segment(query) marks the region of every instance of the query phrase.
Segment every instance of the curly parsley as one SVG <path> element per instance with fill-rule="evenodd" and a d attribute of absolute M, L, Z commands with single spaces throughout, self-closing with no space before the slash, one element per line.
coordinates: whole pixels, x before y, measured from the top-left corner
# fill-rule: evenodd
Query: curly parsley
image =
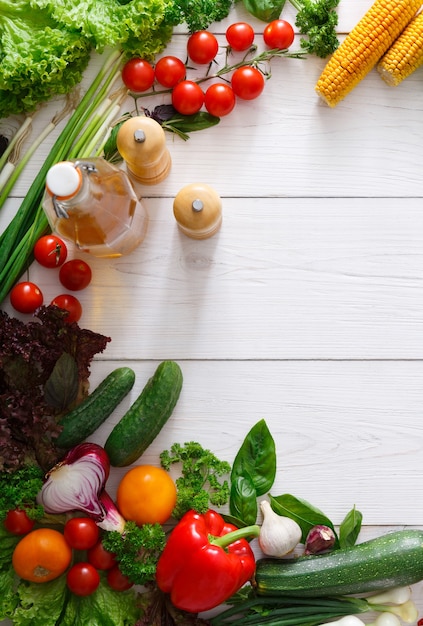
<path fill-rule="evenodd" d="M 189 510 L 193 509 L 200 513 L 206 512 L 210 505 L 221 507 L 229 501 L 229 484 L 227 479 L 221 480 L 224 475 L 229 474 L 231 468 L 228 462 L 219 460 L 210 450 L 205 449 L 198 443 L 190 441 L 183 445 L 176 443 L 172 445 L 170 451 L 166 450 L 161 453 L 160 460 L 163 468 L 169 471 L 172 465 L 177 463 L 181 464 L 181 476 L 176 479 L 177 495 L 176 505 L 172 515 L 178 520 Z"/>
<path fill-rule="evenodd" d="M 160 524 L 146 524 L 140 527 L 133 522 L 128 521 L 122 534 L 118 531 L 108 531 L 102 540 L 105 549 L 115 554 L 117 562 L 118 560 L 121 572 L 136 584 L 143 585 L 154 580 L 157 562 L 165 546 L 166 538 L 165 532 Z"/>

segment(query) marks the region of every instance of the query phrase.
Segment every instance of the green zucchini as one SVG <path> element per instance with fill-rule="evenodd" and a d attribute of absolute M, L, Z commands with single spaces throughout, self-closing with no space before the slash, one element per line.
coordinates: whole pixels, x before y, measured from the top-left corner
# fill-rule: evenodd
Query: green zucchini
<path fill-rule="evenodd" d="M 163 361 L 157 368 L 154 374 L 148 381 L 141 393 L 127 412 L 115 426 L 107 439 L 104 447 L 109 457 L 112 466 L 121 467 L 129 465 L 135 461 L 141 456 L 156 437 L 171 415 L 179 397 L 181 391 L 183 379 L 181 369 L 175 361 Z"/>
<path fill-rule="evenodd" d="M 69 449 L 82 442 L 98 428 L 108 417 L 133 387 L 135 380 L 135 373 L 130 367 L 121 367 L 112 371 L 98 386 L 94 391 L 90 394 L 74 409 L 60 419 L 59 423 L 63 428 L 56 441 L 60 448 Z"/>
<path fill-rule="evenodd" d="M 423 531 L 411 529 L 393 532 L 351 547 L 316 556 L 302 556 L 295 559 L 274 559 L 264 558 L 257 561 L 255 578 L 257 595 L 266 596 L 297 596 L 310 597 L 357 594 L 400 586 L 407 586 L 423 580 Z"/>

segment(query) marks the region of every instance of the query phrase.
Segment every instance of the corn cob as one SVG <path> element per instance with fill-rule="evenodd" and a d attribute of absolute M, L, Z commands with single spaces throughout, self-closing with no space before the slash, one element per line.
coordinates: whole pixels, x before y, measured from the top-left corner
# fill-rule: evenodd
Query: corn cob
<path fill-rule="evenodd" d="M 393 44 L 379 62 L 377 68 L 383 80 L 388 84 L 392 86 L 396 86 L 423 64 L 423 12 L 421 12 L 411 21 L 399 37 Z"/>
<path fill-rule="evenodd" d="M 376 0 L 372 6 L 345 39 L 327 63 L 316 85 L 316 91 L 330 107 L 334 107 L 373 69 L 384 54 L 412 19 L 422 4 L 422 0 Z"/>

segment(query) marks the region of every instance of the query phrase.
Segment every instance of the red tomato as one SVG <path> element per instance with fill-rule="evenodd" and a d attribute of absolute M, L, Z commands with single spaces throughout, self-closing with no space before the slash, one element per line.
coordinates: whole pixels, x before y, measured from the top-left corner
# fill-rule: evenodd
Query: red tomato
<path fill-rule="evenodd" d="M 273 49 L 281 49 L 279 50 L 287 49 L 293 43 L 295 35 L 293 28 L 290 23 L 284 20 L 279 19 L 271 22 L 265 27 L 263 35 L 266 45 Z"/>
<path fill-rule="evenodd" d="M 178 112 L 184 115 L 191 115 L 197 113 L 201 108 L 204 102 L 204 94 L 200 86 L 196 83 L 189 80 L 185 80 L 178 83 L 174 88 L 172 92 L 172 105 Z"/>
<path fill-rule="evenodd" d="M 194 63 L 203 64 L 211 63 L 217 54 L 219 46 L 216 38 L 212 33 L 202 30 L 194 33 L 188 38 L 187 47 L 188 55 Z"/>
<path fill-rule="evenodd" d="M 58 237 L 54 235 L 46 235 L 37 240 L 34 249 L 34 258 L 43 266 L 49 268 L 59 267 L 64 263 L 67 257 L 67 248 L 65 243 Z"/>
<path fill-rule="evenodd" d="M 222 117 L 229 114 L 233 109 L 236 102 L 236 98 L 233 90 L 227 83 L 217 83 L 210 86 L 205 93 L 205 107 L 210 114 L 218 117 Z"/>
<path fill-rule="evenodd" d="M 136 93 L 144 92 L 152 87 L 155 77 L 154 69 L 148 61 L 138 58 L 133 58 L 125 64 L 122 70 L 122 80 L 127 89 Z"/>
<path fill-rule="evenodd" d="M 10 293 L 10 300 L 11 304 L 15 310 L 21 313 L 32 313 L 43 304 L 43 294 L 37 285 L 28 281 L 24 281 L 16 284 L 12 289 Z"/>
<path fill-rule="evenodd" d="M 19 509 L 15 509 L 7 512 L 7 514 L 4 523 L 7 530 L 11 533 L 17 535 L 24 535 L 31 531 L 35 523 L 34 520 L 30 519 L 25 511 Z"/>
<path fill-rule="evenodd" d="M 265 82 L 263 75 L 258 69 L 250 66 L 242 66 L 234 71 L 231 81 L 232 89 L 239 98 L 246 100 L 251 100 L 257 98 L 262 92 L 264 88 Z"/>
<path fill-rule="evenodd" d="M 87 287 L 91 281 L 92 273 L 90 266 L 84 261 L 80 259 L 75 259 L 68 261 L 61 266 L 59 273 L 59 280 L 65 288 L 74 291 L 82 290 Z"/>
<path fill-rule="evenodd" d="M 55 305 L 61 309 L 68 311 L 68 316 L 63 320 L 69 323 L 78 322 L 82 315 L 82 306 L 79 300 L 75 297 L 69 294 L 62 294 L 57 296 L 52 300 L 51 305 Z"/>
<path fill-rule="evenodd" d="M 157 81 L 163 86 L 167 88 L 172 88 L 179 82 L 185 78 L 186 72 L 186 67 L 182 60 L 174 56 L 165 56 L 158 60 L 155 66 L 155 76 Z"/>
<path fill-rule="evenodd" d="M 245 22 L 238 22 L 229 26 L 226 31 L 226 38 L 231 48 L 236 51 L 243 51 L 251 47 L 253 43 L 254 39 L 254 31 L 251 25 Z"/>
<path fill-rule="evenodd" d="M 68 519 L 64 527 L 64 536 L 69 545 L 74 549 L 79 550 L 87 550 L 93 547 L 97 542 L 99 538 L 99 529 L 96 523 L 91 518 L 79 517 Z"/>
<path fill-rule="evenodd" d="M 125 591 L 133 586 L 133 582 L 126 576 L 122 573 L 117 565 L 116 565 L 108 571 L 107 576 L 107 581 L 110 587 L 116 591 Z"/>
<path fill-rule="evenodd" d="M 104 548 L 102 541 L 100 540 L 92 547 L 88 550 L 87 554 L 88 560 L 96 569 L 101 570 L 108 570 L 116 565 L 115 555 Z"/>
<path fill-rule="evenodd" d="M 69 570 L 67 574 L 67 586 L 75 595 L 82 596 L 87 596 L 92 594 L 97 588 L 100 582 L 100 576 L 96 569 L 89 563 L 80 562 L 73 565 Z"/>

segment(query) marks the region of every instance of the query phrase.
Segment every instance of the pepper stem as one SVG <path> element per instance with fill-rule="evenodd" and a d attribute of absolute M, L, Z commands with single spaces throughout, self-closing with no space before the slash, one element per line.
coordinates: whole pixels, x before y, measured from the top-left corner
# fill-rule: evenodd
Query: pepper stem
<path fill-rule="evenodd" d="M 230 532 L 224 535 L 217 537 L 214 536 L 210 538 L 210 543 L 217 546 L 224 547 L 223 548 L 231 544 L 240 539 L 248 537 L 254 538 L 259 536 L 260 532 L 260 525 L 252 525 L 250 526 L 244 527 Z"/>

